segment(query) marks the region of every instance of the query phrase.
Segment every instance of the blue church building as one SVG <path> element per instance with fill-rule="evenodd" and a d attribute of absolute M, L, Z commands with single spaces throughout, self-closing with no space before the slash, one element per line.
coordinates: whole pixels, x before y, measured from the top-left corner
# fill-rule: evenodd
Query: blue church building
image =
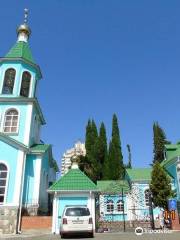
<path fill-rule="evenodd" d="M 40 68 L 34 60 L 28 42 L 29 38 L 31 34 L 31 30 L 27 23 L 27 12 L 25 12 L 25 18 L 24 23 L 19 26 L 17 30 L 17 41 L 7 54 L 0 59 L 0 233 L 14 233 L 19 231 L 20 227 L 20 219 L 22 211 L 29 215 L 46 214 L 51 203 L 47 191 L 48 187 L 55 181 L 56 172 L 58 168 L 56 162 L 53 158 L 51 145 L 43 143 L 40 139 L 40 135 L 41 127 L 46 123 L 39 103 L 36 94 L 39 82 L 42 77 Z"/>

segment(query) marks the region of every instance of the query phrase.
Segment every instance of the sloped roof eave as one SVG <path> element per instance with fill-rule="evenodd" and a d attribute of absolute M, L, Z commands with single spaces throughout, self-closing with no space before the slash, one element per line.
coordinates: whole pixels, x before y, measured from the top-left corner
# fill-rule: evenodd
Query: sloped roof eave
<path fill-rule="evenodd" d="M 31 66 L 35 68 L 38 74 L 38 79 L 42 79 L 43 78 L 41 70 L 39 66 L 39 65 L 36 64 L 28 60 L 21 57 L 0 57 L 0 62 L 16 61 L 20 61 Z"/>
<path fill-rule="evenodd" d="M 48 189 L 47 192 L 51 194 L 55 193 L 55 192 L 59 193 L 63 192 L 61 193 L 69 192 L 73 192 L 71 193 L 76 192 L 99 192 L 99 190 L 98 189 L 94 189 L 80 190 L 52 190 Z"/>
<path fill-rule="evenodd" d="M 29 152 L 29 148 L 25 145 L 14 139 L 3 133 L 0 133 L 0 139 L 3 139 L 1 140 L 7 143 L 14 147 L 18 148 L 26 152 Z"/>
<path fill-rule="evenodd" d="M 87 176 L 79 169 L 70 169 L 67 173 L 54 183 L 49 189 L 49 190 L 53 190 L 58 191 L 65 190 L 67 191 L 72 190 L 76 191 L 76 190 L 80 191 L 85 190 L 96 190 L 97 188 L 96 184 Z"/>

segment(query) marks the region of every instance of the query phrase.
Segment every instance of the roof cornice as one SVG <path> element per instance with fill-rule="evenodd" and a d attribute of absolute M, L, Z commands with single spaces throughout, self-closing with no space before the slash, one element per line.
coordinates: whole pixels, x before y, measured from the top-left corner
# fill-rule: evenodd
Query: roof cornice
<path fill-rule="evenodd" d="M 35 68 L 38 73 L 38 79 L 41 79 L 42 77 L 41 69 L 40 69 L 39 65 L 36 64 L 23 58 L 16 57 L 12 58 L 8 57 L 0 57 L 0 63 L 3 62 L 15 62 L 19 61 L 26 64 L 31 66 Z"/>
<path fill-rule="evenodd" d="M 43 125 L 46 124 L 41 108 L 37 99 L 38 98 L 33 98 L 17 97 L 0 97 L 0 102 L 13 102 L 28 103 L 33 103 L 35 104 L 38 111 L 39 115 L 41 119 L 41 121 Z"/>
<path fill-rule="evenodd" d="M 55 192 L 59 193 L 63 192 L 62 193 L 68 192 L 66 193 L 71 193 L 76 192 L 76 193 L 80 192 L 78 193 L 85 192 L 87 193 L 92 192 L 101 192 L 97 189 L 87 190 L 49 190 L 48 188 L 47 192 L 50 193 L 55 193 Z"/>

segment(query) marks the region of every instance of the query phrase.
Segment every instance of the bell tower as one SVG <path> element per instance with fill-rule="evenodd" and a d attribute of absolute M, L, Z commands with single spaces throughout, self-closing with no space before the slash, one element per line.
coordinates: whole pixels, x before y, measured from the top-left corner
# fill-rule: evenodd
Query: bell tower
<path fill-rule="evenodd" d="M 26 8 L 24 11 L 24 20 L 22 24 L 17 28 L 17 40 L 13 47 L 9 51 L 3 58 L 0 58 L 0 114 L 1 118 L 0 125 L 0 133 L 5 134 L 14 139 L 27 146 L 28 147 L 32 145 L 40 142 L 39 135 L 41 125 L 45 124 L 42 112 L 38 101 L 36 97 L 36 89 L 39 81 L 42 77 L 40 67 L 36 63 L 33 58 L 31 50 L 29 46 L 29 39 L 31 35 L 31 30 L 28 24 L 28 11 Z"/>

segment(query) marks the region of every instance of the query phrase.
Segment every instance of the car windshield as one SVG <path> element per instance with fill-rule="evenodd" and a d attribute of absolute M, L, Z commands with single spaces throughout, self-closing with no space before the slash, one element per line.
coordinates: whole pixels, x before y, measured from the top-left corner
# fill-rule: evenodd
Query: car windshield
<path fill-rule="evenodd" d="M 67 210 L 66 208 L 66 212 L 65 215 L 68 216 L 89 216 L 90 214 L 89 209 L 87 208 L 68 208 Z"/>

